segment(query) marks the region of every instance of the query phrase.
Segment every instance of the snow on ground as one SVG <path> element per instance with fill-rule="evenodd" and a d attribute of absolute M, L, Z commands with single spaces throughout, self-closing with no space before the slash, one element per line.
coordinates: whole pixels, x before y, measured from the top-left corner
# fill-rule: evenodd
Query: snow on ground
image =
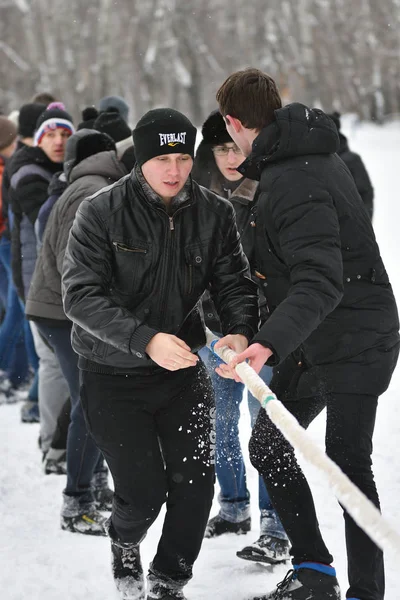
<path fill-rule="evenodd" d="M 38 425 L 21 425 L 19 418 L 19 406 L 0 406 L 0 455 L 1 459 L 0 482 L 0 596 L 2 600 L 112 600 L 116 598 L 110 572 L 109 541 L 105 538 L 93 538 L 62 532 L 59 527 L 59 515 L 64 477 L 42 475 L 41 458 L 37 445 Z M 235 555 L 236 551 L 258 537 L 257 480 L 255 471 L 249 466 L 248 470 L 249 488 L 252 493 L 253 531 L 246 536 L 227 535 L 215 540 L 205 540 L 200 556 L 195 566 L 194 578 L 187 588 L 187 596 L 192 600 L 215 598 L 219 600 L 244 600 L 272 588 L 285 575 L 286 565 L 274 569 L 240 560 Z M 397 296 L 400 301 L 400 270 L 398 262 L 398 225 L 400 221 L 399 184 L 397 180 L 396 164 L 400 166 L 400 125 L 393 124 L 382 128 L 372 125 L 364 125 L 349 131 L 351 147 L 362 154 L 376 190 L 376 209 L 374 223 L 379 243 Z M 382 397 L 377 420 L 374 450 L 375 473 L 385 515 L 396 527 L 400 520 L 400 460 L 397 449 L 400 427 L 400 368 L 398 368 L 388 392 Z M 328 487 L 317 473 L 305 465 L 314 494 L 322 530 L 335 561 L 343 593 L 346 589 L 346 562 L 341 512 Z M 393 553 L 387 553 L 387 600 L 398 600 L 398 564 Z M 142 544 L 142 553 L 145 566 L 151 560 L 161 532 L 162 514 Z M 318 444 L 323 444 L 324 418 L 322 414 L 309 429 L 310 433 Z M 249 436 L 249 420 L 244 402 L 241 432 L 244 450 Z M 218 510 L 215 503 L 212 514 Z"/>

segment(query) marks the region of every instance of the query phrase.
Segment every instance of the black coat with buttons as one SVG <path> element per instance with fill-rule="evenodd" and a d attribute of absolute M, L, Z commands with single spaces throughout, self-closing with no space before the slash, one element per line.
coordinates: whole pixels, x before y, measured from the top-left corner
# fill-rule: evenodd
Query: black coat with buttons
<path fill-rule="evenodd" d="M 86 200 L 79 207 L 68 242 L 63 269 L 63 297 L 65 313 L 74 323 L 72 338 L 73 349 L 80 355 L 80 368 L 101 372 L 149 372 L 158 368 L 146 353 L 146 345 L 159 332 L 174 334 L 187 343 L 195 352 L 205 345 L 205 332 L 199 302 L 204 290 L 210 286 L 212 297 L 220 318 L 224 334 L 240 333 L 251 339 L 257 330 L 259 319 L 257 288 L 250 276 L 248 263 L 241 246 L 232 205 L 190 181 L 184 187 L 185 194 L 171 216 L 165 206 L 144 181 L 141 174 L 134 170 L 131 174 Z"/>
<path fill-rule="evenodd" d="M 245 176 L 261 180 L 256 225 L 256 259 L 260 285 L 266 297 L 271 315 L 253 340 L 273 349 L 271 364 L 279 365 L 275 371 L 278 391 L 284 398 L 290 389 L 289 396 L 308 396 L 329 390 L 356 391 L 362 393 L 380 394 L 386 389 L 397 358 L 399 339 L 399 322 L 395 300 L 367 212 L 364 208 L 350 172 L 336 153 L 339 143 L 335 126 L 322 111 L 309 109 L 301 104 L 292 104 L 275 112 L 276 121 L 261 131 L 253 144 L 253 152 L 239 169 Z"/>

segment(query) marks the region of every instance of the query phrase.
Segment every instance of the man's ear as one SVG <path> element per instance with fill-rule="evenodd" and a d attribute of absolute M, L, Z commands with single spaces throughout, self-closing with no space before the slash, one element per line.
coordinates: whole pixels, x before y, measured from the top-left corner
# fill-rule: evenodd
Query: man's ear
<path fill-rule="evenodd" d="M 242 128 L 243 127 L 241 121 L 238 119 L 227 114 L 224 118 L 225 121 L 227 126 L 232 126 L 235 132 L 239 132 Z"/>

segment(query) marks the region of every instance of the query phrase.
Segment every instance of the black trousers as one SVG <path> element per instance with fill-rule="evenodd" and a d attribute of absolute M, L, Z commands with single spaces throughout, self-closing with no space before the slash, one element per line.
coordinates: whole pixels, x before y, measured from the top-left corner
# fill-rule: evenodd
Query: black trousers
<path fill-rule="evenodd" d="M 100 374 L 81 371 L 81 400 L 89 428 L 108 465 L 114 481 L 115 496 L 111 522 L 118 539 L 124 542 L 139 543 L 157 517 L 165 501 L 167 506 L 162 534 L 151 569 L 161 575 L 185 584 L 192 575 L 192 567 L 200 550 L 211 506 L 214 491 L 215 415 L 213 389 L 202 361 L 195 367 L 173 372 L 163 371 L 149 376 Z"/>
<path fill-rule="evenodd" d="M 292 448 L 268 417 L 266 411 L 261 410 L 250 440 L 250 457 L 252 463 L 262 475 L 273 503 L 292 544 L 293 563 L 298 564 L 303 561 L 310 561 L 330 564 L 333 560 L 321 536 L 312 496 L 307 482 L 297 462 Z M 326 452 L 358 488 L 379 508 L 379 500 L 372 471 L 372 442 L 378 398 L 372 395 L 342 394 L 331 394 L 322 398 L 304 398 L 283 403 L 303 427 L 307 427 L 326 405 L 327 411 L 326 438 Z M 348 577 L 350 586 L 346 596 L 368 600 L 384 600 L 384 569 L 382 552 L 344 510 L 345 529 L 348 563 Z"/>

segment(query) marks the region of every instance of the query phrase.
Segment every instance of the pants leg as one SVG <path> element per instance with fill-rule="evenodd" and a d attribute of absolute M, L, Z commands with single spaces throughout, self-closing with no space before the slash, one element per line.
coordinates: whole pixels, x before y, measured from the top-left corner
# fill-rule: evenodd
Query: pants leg
<path fill-rule="evenodd" d="M 68 385 L 63 375 L 56 355 L 45 342 L 42 338 L 35 323 L 31 323 L 36 350 L 40 358 L 39 367 L 39 396 L 40 428 L 41 446 L 43 451 L 49 450 L 56 427 L 57 419 L 61 409 L 65 401 L 69 395 Z"/>
<path fill-rule="evenodd" d="M 24 316 L 12 278 L 11 265 L 10 242 L 4 239 L 0 239 L 0 261 L 4 268 L 8 279 L 8 289 L 5 316 L 0 329 L 0 370 L 5 371 L 13 386 L 17 387 L 26 380 L 28 373 L 28 365 L 27 356 L 24 344 L 23 333 L 23 328 Z"/>
<path fill-rule="evenodd" d="M 259 479 L 259 498 L 260 520 L 260 535 L 269 535 L 281 539 L 287 540 L 287 536 L 278 514 L 273 505 L 262 477 L 260 474 Z M 258 414 L 261 408 L 260 402 L 248 390 L 248 404 L 251 420 L 251 427 L 254 427 Z M 269 386 L 272 378 L 272 368 L 264 365 L 259 374 L 262 380 Z"/>
<path fill-rule="evenodd" d="M 250 517 L 250 495 L 247 489 L 246 476 L 246 470 L 239 437 L 240 404 L 243 398 L 244 385 L 229 379 L 225 379 L 218 376 L 214 369 L 222 362 L 215 354 L 207 348 L 203 348 L 199 354 L 205 364 L 212 382 L 215 396 L 216 418 L 216 473 L 220 489 L 218 499 L 220 506 L 219 514 L 224 519 L 233 523 L 238 523 Z"/>
<path fill-rule="evenodd" d="M 328 455 L 377 508 L 381 508 L 372 470 L 372 441 L 378 400 L 377 396 L 350 394 L 336 394 L 328 400 L 327 412 L 326 449 Z M 384 574 L 383 553 L 344 510 L 345 527 L 348 564 L 348 577 L 350 586 L 346 596 L 368 600 L 383 600 L 385 587 Z"/>
<path fill-rule="evenodd" d="M 278 513 L 283 526 L 292 544 L 293 564 L 299 564 L 304 561 L 309 561 L 330 564 L 333 559 L 324 543 L 319 528 L 312 495 L 306 479 L 296 459 L 293 448 L 269 418 L 265 410 L 261 410 L 253 429 L 249 447 L 251 461 L 263 477 L 269 494 L 273 504 Z M 295 416 L 303 427 L 307 427 L 324 407 L 325 401 L 311 398 L 285 403 L 286 408 Z"/>
<path fill-rule="evenodd" d="M 24 336 L 25 346 L 28 358 L 29 363 L 34 371 L 34 378 L 31 385 L 28 395 L 28 400 L 32 402 L 38 402 L 39 396 L 39 358 L 36 352 L 30 324 L 28 320 L 24 318 L 23 328 L 24 330 Z M 23 311 L 24 311 L 24 305 L 20 300 Z"/>
<path fill-rule="evenodd" d="M 173 372 L 163 372 L 150 376 L 123 376 L 81 372 L 81 398 L 89 427 L 109 466 L 114 482 L 115 495 L 111 521 L 116 534 L 121 541 L 139 543 L 158 515 L 162 505 L 167 500 L 167 513 L 158 551 L 153 563 L 153 568 L 164 576 L 184 582 L 190 577 L 192 564 L 200 549 L 213 496 L 214 467 L 211 453 L 212 421 L 214 417 L 211 387 L 204 368 L 201 364 L 196 368 Z"/>
<path fill-rule="evenodd" d="M 91 490 L 91 482 L 95 468 L 99 460 L 100 453 L 93 439 L 88 432 L 80 400 L 80 390 L 78 360 L 78 356 L 73 350 L 71 344 L 71 326 L 56 326 L 40 323 L 38 329 L 53 348 L 60 365 L 64 377 L 68 384 L 71 403 L 71 409 L 67 440 L 67 482 L 65 494 L 74 496 L 87 495 Z"/>
<path fill-rule="evenodd" d="M 167 510 L 162 533 L 157 552 L 152 564 L 152 570 L 165 575 L 174 580 L 185 582 L 192 577 L 192 567 L 199 554 L 211 508 L 214 491 L 214 468 L 210 445 L 214 423 L 214 399 L 212 385 L 202 364 L 195 375 L 195 381 L 179 393 L 171 405 L 155 414 L 166 469 L 167 481 Z"/>
<path fill-rule="evenodd" d="M 52 440 L 51 447 L 58 450 L 65 450 L 67 446 L 68 428 L 69 430 L 71 407 L 71 401 L 69 397 L 64 404 L 62 408 L 58 417 L 57 422 L 56 429 Z"/>

